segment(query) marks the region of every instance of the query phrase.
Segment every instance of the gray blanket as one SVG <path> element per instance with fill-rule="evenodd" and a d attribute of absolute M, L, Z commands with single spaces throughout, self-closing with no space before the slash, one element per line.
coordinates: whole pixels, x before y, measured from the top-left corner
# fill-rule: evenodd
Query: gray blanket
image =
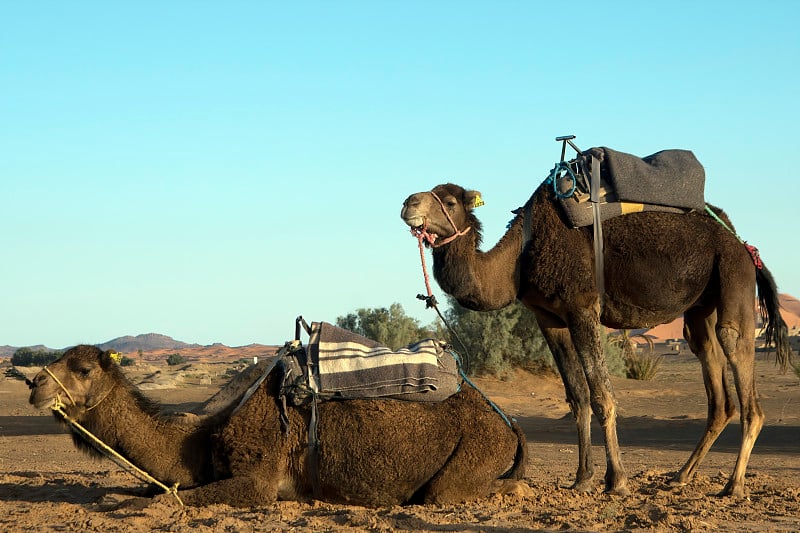
<path fill-rule="evenodd" d="M 678 149 L 664 150 L 642 158 L 605 147 L 591 149 L 586 152 L 599 159 L 601 163 L 601 174 L 615 192 L 618 201 L 624 201 L 701 210 L 705 208 L 704 191 L 705 172 L 702 166 L 691 151 Z"/>

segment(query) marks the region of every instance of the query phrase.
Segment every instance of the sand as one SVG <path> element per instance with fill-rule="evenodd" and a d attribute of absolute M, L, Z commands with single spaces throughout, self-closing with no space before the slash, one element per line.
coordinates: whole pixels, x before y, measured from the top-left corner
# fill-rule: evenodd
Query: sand
<path fill-rule="evenodd" d="M 598 425 L 593 430 L 597 484 L 595 493 L 581 494 L 569 489 L 577 464 L 576 434 L 558 378 L 517 372 L 506 379 L 486 378 L 475 380 L 479 387 L 522 424 L 528 438 L 529 460 L 525 481 L 532 488 L 532 496 L 504 495 L 458 505 L 393 507 L 378 509 L 323 503 L 278 502 L 244 510 L 222 505 L 188 509 L 162 502 L 145 505 L 125 505 L 142 490 L 142 483 L 108 460 L 95 460 L 76 450 L 67 434 L 54 422 L 50 413 L 37 411 L 27 403 L 28 389 L 22 381 L 0 377 L 0 531 L 101 531 L 106 532 L 173 531 L 486 531 L 662 531 L 677 530 L 800 531 L 800 384 L 795 374 L 780 374 L 770 360 L 757 361 L 757 382 L 767 420 L 749 464 L 746 500 L 717 497 L 734 465 L 739 439 L 739 426 L 736 422 L 726 429 L 688 486 L 673 489 L 666 482 L 688 457 L 705 425 L 706 400 L 698 362 L 690 355 L 670 355 L 653 382 L 613 379 L 619 406 L 619 436 L 632 494 L 624 499 L 603 494 L 604 450 Z M 177 368 L 151 361 L 129 369 L 129 375 L 151 396 L 173 409 L 186 409 L 212 396 L 230 377 L 233 364 L 195 361 Z"/>

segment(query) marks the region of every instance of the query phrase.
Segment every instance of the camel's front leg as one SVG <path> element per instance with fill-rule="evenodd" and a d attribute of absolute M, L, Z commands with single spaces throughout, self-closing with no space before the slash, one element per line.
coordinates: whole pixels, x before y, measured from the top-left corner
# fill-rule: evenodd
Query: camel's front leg
<path fill-rule="evenodd" d="M 616 427 L 616 404 L 602 346 L 601 329 L 598 313 L 592 309 L 581 309 L 570 314 L 569 321 L 570 334 L 588 383 L 591 407 L 604 431 L 607 467 L 605 478 L 606 492 L 618 495 L 629 495 L 626 474 L 622 465 Z"/>
<path fill-rule="evenodd" d="M 537 312 L 537 317 L 543 334 L 553 356 L 565 387 L 566 398 L 576 422 L 578 437 L 578 448 L 579 456 L 578 467 L 573 488 L 582 491 L 587 492 L 593 490 L 592 481 L 594 474 L 594 467 L 592 459 L 591 438 L 591 411 L 589 399 L 589 388 L 581 365 L 567 329 L 563 326 L 559 327 L 551 323 L 548 317 Z"/>
<path fill-rule="evenodd" d="M 225 504 L 235 507 L 250 507 L 272 503 L 277 500 L 278 494 L 277 485 L 274 480 L 264 479 L 257 475 L 239 476 L 210 483 L 196 488 L 178 491 L 178 495 L 186 506 L 203 506 L 215 504 Z M 158 501 L 178 503 L 172 494 L 163 494 L 156 497 Z"/>

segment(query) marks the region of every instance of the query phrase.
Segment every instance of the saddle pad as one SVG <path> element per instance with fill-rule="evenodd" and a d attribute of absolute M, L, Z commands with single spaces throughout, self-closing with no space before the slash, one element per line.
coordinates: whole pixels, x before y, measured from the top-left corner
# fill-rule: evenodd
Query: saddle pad
<path fill-rule="evenodd" d="M 413 400 L 438 401 L 445 399 L 459 390 L 460 382 L 457 363 L 452 355 L 446 351 L 444 343 L 431 339 L 422 340 L 395 351 L 347 330 L 322 322 L 312 324 L 308 349 L 309 357 L 318 381 L 320 393 L 341 398 L 352 398 L 391 397 Z"/>
<path fill-rule="evenodd" d="M 692 210 L 690 209 L 651 204 L 618 201 L 615 194 L 611 191 L 606 182 L 602 179 L 600 193 L 600 206 L 601 222 L 605 221 L 610 218 L 632 213 L 655 211 L 684 214 Z M 572 196 L 558 199 L 570 226 L 574 228 L 590 226 L 594 223 L 592 207 L 589 194 L 577 188 Z"/>

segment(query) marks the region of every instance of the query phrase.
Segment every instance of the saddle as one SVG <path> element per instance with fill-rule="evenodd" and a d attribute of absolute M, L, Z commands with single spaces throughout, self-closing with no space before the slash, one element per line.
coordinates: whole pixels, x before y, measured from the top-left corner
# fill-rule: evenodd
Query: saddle
<path fill-rule="evenodd" d="M 432 339 L 425 339 L 396 350 L 392 350 L 372 340 L 325 322 L 313 322 L 309 328 L 301 316 L 297 319 L 296 340 L 288 343 L 279 363 L 283 372 L 283 385 L 280 393 L 294 405 L 306 405 L 313 397 L 318 401 L 370 398 L 389 398 L 401 400 L 434 402 L 444 400 L 460 390 L 461 380 L 457 356 L 449 350 L 446 343 Z M 302 324 L 309 334 L 309 344 L 305 348 L 299 340 L 299 328 Z"/>
<path fill-rule="evenodd" d="M 562 143 L 561 158 L 544 182 L 552 187 L 555 201 L 559 202 L 569 224 L 574 228 L 593 225 L 593 242 L 595 261 L 595 280 L 601 309 L 605 302 L 603 238 L 602 222 L 610 218 L 631 213 L 650 211 L 681 213 L 705 209 L 704 192 L 705 173 L 703 168 L 692 152 L 685 150 L 664 150 L 643 158 L 603 147 L 582 151 L 573 143 L 574 134 L 555 138 Z M 532 197 L 527 204 L 512 212 L 523 215 L 523 248 L 531 237 Z M 565 162 L 567 144 L 576 151 L 578 157 Z"/>
<path fill-rule="evenodd" d="M 559 170 L 552 173 L 548 178 L 553 186 L 555 195 L 570 225 L 577 228 L 592 225 L 594 221 L 593 208 L 590 200 L 593 174 L 590 170 L 593 162 L 598 163 L 600 180 L 598 197 L 600 221 L 626 214 L 647 211 L 682 213 L 705 210 L 704 191 L 705 172 L 702 166 L 691 151 L 674 149 L 661 151 L 643 158 L 604 147 L 596 147 L 579 153 L 575 159 L 557 166 Z"/>

